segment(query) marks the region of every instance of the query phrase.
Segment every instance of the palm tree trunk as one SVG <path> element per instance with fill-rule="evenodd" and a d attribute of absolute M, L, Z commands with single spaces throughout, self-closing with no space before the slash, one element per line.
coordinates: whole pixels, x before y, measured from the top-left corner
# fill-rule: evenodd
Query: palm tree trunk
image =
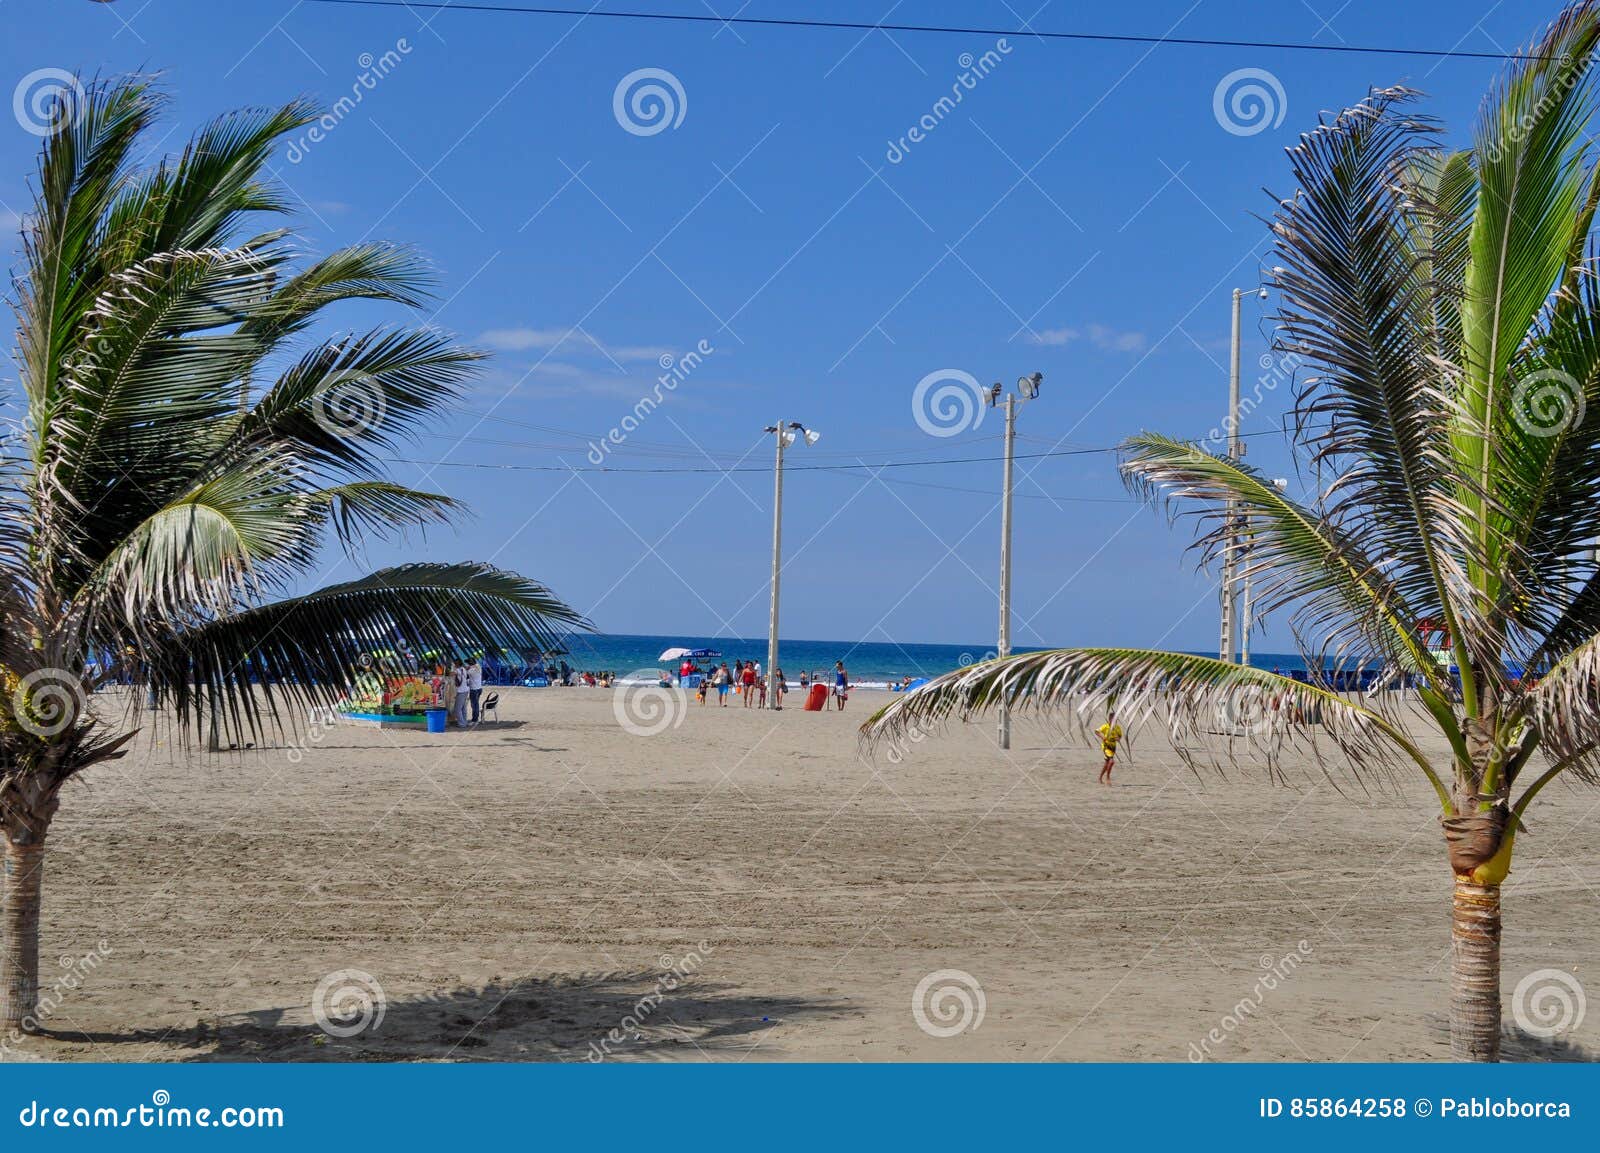
<path fill-rule="evenodd" d="M 1458 1061 L 1491 1062 L 1498 1060 L 1501 1024 L 1500 971 L 1501 915 L 1499 885 L 1481 885 L 1458 876 L 1455 882 L 1452 927 L 1452 983 L 1450 1017 L 1452 1058 Z"/>
<path fill-rule="evenodd" d="M 38 999 L 38 941 L 45 848 L 42 840 L 17 841 L 8 833 L 4 838 L 3 897 L 3 925 L 0 929 L 0 1035 L 37 1031 L 37 1022 L 34 1017 Z"/>

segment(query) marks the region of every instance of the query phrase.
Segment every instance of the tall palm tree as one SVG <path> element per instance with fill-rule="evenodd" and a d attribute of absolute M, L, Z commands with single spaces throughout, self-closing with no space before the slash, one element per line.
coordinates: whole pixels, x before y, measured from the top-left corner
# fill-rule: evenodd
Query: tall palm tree
<path fill-rule="evenodd" d="M 307 332 L 331 304 L 356 299 L 417 307 L 426 297 L 428 270 L 410 251 L 366 243 L 297 265 L 287 228 L 258 229 L 257 220 L 287 212 L 285 197 L 262 173 L 282 138 L 315 120 L 318 110 L 304 103 L 224 115 L 197 133 L 180 156 L 140 163 L 162 99 L 143 79 L 87 84 L 57 105 L 41 156 L 15 297 L 20 388 L 0 471 L 0 826 L 4 839 L 4 931 L 0 959 L 0 1033 L 36 1026 L 38 936 L 45 842 L 65 785 L 92 764 L 123 755 L 147 696 L 184 732 L 234 737 L 273 731 L 287 706 L 331 702 L 347 689 L 362 653 L 405 638 L 416 651 L 505 646 L 547 648 L 582 618 L 537 583 L 484 564 L 411 563 L 294 596 L 330 536 L 347 546 L 453 518 L 459 507 L 450 498 L 389 481 L 381 459 L 414 427 L 450 406 L 479 356 L 426 327 L 382 329 L 318 340 Z M 90 670 L 120 667 L 140 683 L 123 724 L 99 719 L 87 705 Z"/>
<path fill-rule="evenodd" d="M 1309 668 L 1374 661 L 1417 682 L 1427 718 L 1447 739 L 1451 756 L 1436 763 L 1415 741 L 1393 693 L 1359 698 L 1336 692 L 1331 677 L 1311 684 L 1201 656 L 1123 649 L 1069 649 L 1004 658 L 945 675 L 881 710 L 863 726 L 869 744 L 1006 704 L 1021 711 L 1064 712 L 1091 725 L 1114 703 L 1119 720 L 1161 717 L 1177 743 L 1225 718 L 1250 720 L 1251 746 L 1275 767 L 1327 736 L 1357 775 L 1379 767 L 1420 773 L 1436 792 L 1454 886 L 1451 1039 L 1456 1059 L 1496 1060 L 1500 1034 L 1500 892 L 1528 804 L 1558 775 L 1594 781 L 1600 771 L 1600 303 L 1590 239 L 1600 188 L 1592 131 L 1593 61 L 1600 25 L 1594 0 L 1569 7 L 1486 96 L 1469 150 L 1441 151 L 1435 124 L 1414 111 L 1414 91 L 1384 89 L 1304 135 L 1288 153 L 1298 190 L 1278 204 L 1274 220 L 1280 354 L 1309 372 L 1296 391 L 1292 439 L 1301 461 L 1327 484 L 1311 503 L 1296 502 L 1239 461 L 1151 433 L 1126 441 L 1121 469 L 1136 493 L 1197 503 L 1202 555 L 1213 560 L 1238 531 L 1265 608 L 1286 607 Z M 1447 657 L 1431 651 L 1430 637 L 1448 637 Z"/>

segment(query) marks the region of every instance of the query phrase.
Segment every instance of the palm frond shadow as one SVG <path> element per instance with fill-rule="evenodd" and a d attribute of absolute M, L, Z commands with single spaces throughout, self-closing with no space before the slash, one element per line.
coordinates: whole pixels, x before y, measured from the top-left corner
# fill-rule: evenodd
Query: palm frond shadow
<path fill-rule="evenodd" d="M 188 1032 L 143 1029 L 120 1033 L 80 1033 L 63 1029 L 49 1034 L 60 1042 L 108 1046 L 157 1044 L 177 1050 L 171 1059 L 198 1063 L 244 1061 L 320 1062 L 457 1061 L 715 1060 L 746 1055 L 777 1025 L 853 1013 L 850 1003 L 777 995 L 768 997 L 732 994 L 733 985 L 691 978 L 647 1008 L 645 999 L 658 994 L 659 969 L 512 980 L 387 1001 L 381 1022 L 349 1039 L 329 1036 L 316 1025 L 306 1005 L 287 1006 L 197 1022 Z M 615 1029 L 621 1040 L 607 1040 Z"/>

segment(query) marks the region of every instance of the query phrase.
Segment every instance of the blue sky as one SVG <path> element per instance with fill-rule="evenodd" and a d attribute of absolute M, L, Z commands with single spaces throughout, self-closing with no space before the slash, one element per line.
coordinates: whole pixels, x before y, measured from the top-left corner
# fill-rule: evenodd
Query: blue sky
<path fill-rule="evenodd" d="M 428 429 L 395 473 L 470 502 L 472 522 L 352 561 L 330 555 L 320 576 L 332 580 L 402 558 L 485 558 L 544 580 L 607 631 L 753 636 L 766 633 L 773 420 L 801 420 L 824 438 L 789 455 L 795 467 L 998 456 L 998 414 L 943 438 L 924 431 L 912 407 L 919 381 L 948 370 L 988 383 L 1042 370 L 1044 395 L 1021 411 L 1019 454 L 1108 446 L 1141 428 L 1202 437 L 1223 418 L 1230 289 L 1257 286 L 1266 256 L 1267 190 L 1288 191 L 1283 150 L 1324 111 L 1357 102 L 1371 85 L 1407 82 L 1430 93 L 1427 109 L 1463 135 L 1497 66 L 1493 61 L 937 35 L 344 8 L 282 0 L 1 0 L 0 82 L 17 86 L 36 70 L 160 71 L 173 100 L 169 150 L 216 111 L 310 94 L 328 105 L 352 96 L 324 133 L 286 147 L 276 174 L 301 202 L 304 245 L 316 253 L 369 237 L 419 244 L 441 270 L 440 306 L 428 319 L 497 354 L 460 412 Z M 995 633 L 999 463 L 789 473 L 785 494 L 784 635 L 870 641 L 980 643 Z M 1018 461 L 1014 643 L 1214 646 L 1215 586 L 1184 554 L 1190 530 L 1129 501 L 1105 452 Z M 1113 7 L 1012 3 L 750 2 L 743 14 L 1189 36 L 1499 51 L 1521 45 L 1557 4 L 1188 1 Z M 590 446 L 657 390 L 662 358 L 710 349 L 606 459 L 615 468 L 753 471 L 593 473 Z M 37 138 L 9 118 L 0 124 L 0 223 L 10 235 L 26 206 Z M 1250 69 L 1270 101 L 1265 122 L 1215 106 L 1223 78 Z M 1266 305 L 1249 295 L 1244 310 L 1246 393 L 1264 373 Z M 630 113 L 630 93 L 654 82 L 671 98 L 670 124 Z M 1290 389 L 1268 387 L 1245 432 L 1278 430 Z M 1276 436 L 1251 436 L 1250 461 L 1278 475 L 1293 472 Z M 632 1 L 629 9 L 732 14 L 734 0 Z M 352 307 L 332 319 L 339 328 L 403 319 L 398 313 Z M 1289 648 L 1282 622 L 1270 622 L 1257 650 Z M 558 465 L 537 473 L 475 466 Z"/>

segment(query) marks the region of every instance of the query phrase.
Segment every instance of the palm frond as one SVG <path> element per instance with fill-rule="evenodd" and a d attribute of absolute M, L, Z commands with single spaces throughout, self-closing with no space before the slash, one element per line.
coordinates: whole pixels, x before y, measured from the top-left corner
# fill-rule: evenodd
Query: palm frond
<path fill-rule="evenodd" d="M 1587 187 L 1587 130 L 1593 102 L 1590 79 L 1595 49 L 1600 43 L 1600 14 L 1592 1 L 1565 9 L 1530 53 L 1522 57 L 1486 101 L 1475 132 L 1479 193 L 1473 221 L 1462 311 L 1461 388 L 1451 433 L 1460 500 L 1473 511 L 1478 546 L 1468 560 L 1472 586 L 1498 611 L 1504 592 L 1511 600 L 1523 595 L 1521 588 L 1504 589 L 1507 572 L 1501 554 L 1515 547 L 1521 526 L 1517 511 L 1539 485 L 1522 474 L 1515 454 L 1504 449 L 1514 438 L 1512 366 L 1553 291 L 1566 280 L 1574 220 L 1579 216 Z M 1528 464 L 1534 476 L 1543 471 L 1543 458 Z"/>
<path fill-rule="evenodd" d="M 223 458 L 251 445 L 269 444 L 295 455 L 312 474 L 331 482 L 363 478 L 382 471 L 381 453 L 392 453 L 426 417 L 444 412 L 473 373 L 483 354 L 457 344 L 444 334 L 428 330 L 397 330 L 336 339 L 310 349 L 255 401 L 218 454 Z"/>
<path fill-rule="evenodd" d="M 1460 618 L 1474 611 L 1461 559 L 1472 548 L 1471 521 L 1448 483 L 1450 404 L 1443 372 L 1430 357 L 1439 340 L 1438 328 L 1454 323 L 1438 311 L 1451 294 L 1440 265 L 1419 276 L 1417 248 L 1437 244 L 1442 221 L 1407 200 L 1403 175 L 1437 163 L 1428 145 L 1433 123 L 1404 111 L 1416 94 L 1400 87 L 1373 93 L 1366 101 L 1304 135 L 1289 154 L 1300 192 L 1281 203 L 1273 224 L 1279 268 L 1273 278 L 1282 292 L 1280 353 L 1309 368 L 1295 402 L 1296 433 L 1316 468 L 1326 467 L 1336 478 L 1321 502 L 1323 516 L 1385 566 L 1388 580 L 1413 613 L 1450 619 L 1453 637 L 1461 638 Z M 1433 222 L 1425 238 L 1410 239 L 1401 224 L 1409 215 Z M 1454 185 L 1461 182 L 1460 165 L 1448 166 Z"/>
<path fill-rule="evenodd" d="M 1243 573 L 1256 579 L 1255 610 L 1263 616 L 1289 604 L 1295 608 L 1297 634 L 1321 634 L 1322 641 L 1305 657 L 1317 666 L 1327 651 L 1359 658 L 1384 657 L 1390 664 L 1424 676 L 1443 692 L 1439 671 L 1416 637 L 1416 615 L 1381 568 L 1350 535 L 1284 494 L 1248 465 L 1208 453 L 1197 445 L 1144 433 L 1123 443 L 1122 471 L 1135 491 L 1148 498 L 1201 502 L 1200 516 L 1207 527 L 1196 543 L 1208 563 L 1232 545 L 1236 533 L 1242 541 Z"/>
<path fill-rule="evenodd" d="M 24 272 L 18 283 L 18 340 L 22 382 L 34 424 L 46 423 L 58 373 L 77 340 L 80 320 L 101 287 L 105 274 L 98 243 L 103 216 L 120 191 L 137 141 L 153 122 L 163 101 L 144 80 L 128 79 L 113 83 L 85 85 L 82 100 L 74 100 L 53 123 L 40 157 L 33 210 L 23 222 Z"/>
<path fill-rule="evenodd" d="M 1448 797 L 1426 758 L 1396 724 L 1331 690 L 1258 669 L 1195 655 L 1138 649 L 1086 648 L 1053 650 L 999 658 L 947 673 L 895 699 L 867 720 L 861 730 L 866 748 L 913 740 L 956 719 L 967 721 L 1005 704 L 1018 715 L 1061 719 L 1085 737 L 1110 713 L 1134 735 L 1147 724 L 1159 725 L 1174 746 L 1184 752 L 1191 741 L 1204 745 L 1218 731 L 1230 737 L 1229 753 L 1259 756 L 1273 773 L 1281 773 L 1290 752 L 1312 756 L 1318 734 L 1326 734 L 1344 755 L 1357 780 L 1391 769 L 1397 756 L 1416 762 L 1447 803 Z"/>
<path fill-rule="evenodd" d="M 555 648 L 568 631 L 590 627 L 582 616 L 537 582 L 484 564 L 414 563 L 374 572 L 367 576 L 179 630 L 145 649 L 151 685 L 160 701 L 174 706 L 179 725 L 190 730 L 213 723 L 230 733 L 261 734 L 286 705 L 301 703 L 332 705 L 348 692 L 361 668 L 363 655 L 405 641 L 416 651 L 465 652 Z"/>

